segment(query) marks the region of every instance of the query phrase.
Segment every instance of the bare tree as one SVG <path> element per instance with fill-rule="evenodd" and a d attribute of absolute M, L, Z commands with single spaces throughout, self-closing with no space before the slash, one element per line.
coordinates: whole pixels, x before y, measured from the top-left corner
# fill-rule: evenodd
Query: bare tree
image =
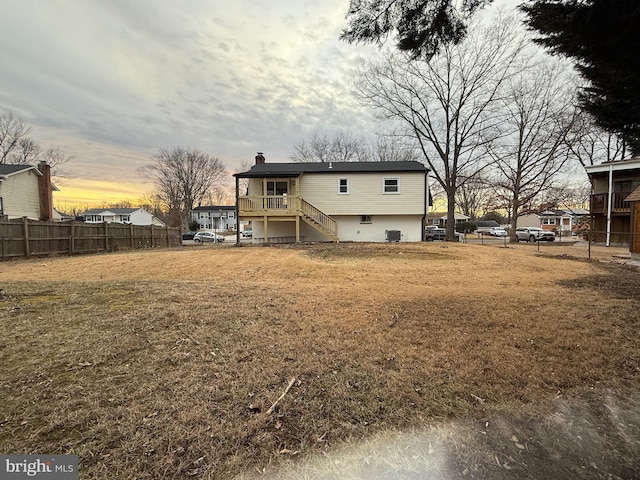
<path fill-rule="evenodd" d="M 36 164 L 42 161 L 46 161 L 51 167 L 52 175 L 58 179 L 68 176 L 68 172 L 64 170 L 63 165 L 70 161 L 72 157 L 66 155 L 58 148 L 52 148 L 44 149 L 34 140 L 30 136 L 31 128 L 24 123 L 21 119 L 14 117 L 10 111 L 8 114 L 0 115 L 0 164 Z"/>
<path fill-rule="evenodd" d="M 249 178 L 239 178 L 238 181 L 238 186 L 240 194 L 247 194 L 248 190 L 249 182 Z M 250 160 L 246 159 L 242 161 L 242 162 L 238 168 L 235 173 L 242 173 L 246 172 L 251 169 L 253 164 Z"/>
<path fill-rule="evenodd" d="M 567 74 L 560 63 L 543 62 L 532 66 L 507 82 L 507 94 L 503 101 L 503 111 L 506 119 L 499 127 L 503 132 L 490 143 L 489 153 L 494 158 L 497 174 L 495 182 L 502 190 L 508 192 L 512 241 L 515 241 L 515 230 L 517 226 L 517 219 L 520 214 L 532 211 L 537 200 L 558 186 L 558 175 L 567 163 L 570 153 L 567 143 L 567 134 L 573 125 L 575 114 L 573 92 L 566 86 L 569 84 Z"/>
<path fill-rule="evenodd" d="M 462 182 L 456 192 L 456 205 L 460 212 L 468 216 L 472 219 L 480 219 L 489 211 L 496 208 L 495 202 L 494 187 L 486 175 L 481 172 Z"/>
<path fill-rule="evenodd" d="M 620 160 L 626 157 L 627 151 L 627 147 L 622 138 L 611 132 L 606 131 L 597 126 L 592 116 L 588 113 L 584 111 L 580 111 L 577 115 L 574 123 L 567 135 L 567 145 L 573 156 L 579 163 L 583 167 L 606 161 L 606 162 Z"/>
<path fill-rule="evenodd" d="M 421 161 L 421 153 L 415 149 L 415 145 L 407 142 L 403 135 L 389 134 L 377 135 L 376 145 L 371 150 L 371 160 L 383 162 L 394 161 Z"/>
<path fill-rule="evenodd" d="M 526 43 L 525 36 L 514 27 L 514 20 L 500 19 L 489 27 L 474 26 L 468 37 L 459 45 L 447 45 L 428 62 L 417 59 L 412 61 L 406 56 L 390 54 L 382 62 L 365 64 L 360 70 L 356 80 L 356 95 L 361 104 L 375 109 L 381 118 L 398 121 L 406 137 L 413 140 L 436 180 L 446 193 L 448 206 L 447 217 L 447 240 L 454 240 L 454 217 L 456 193 L 459 187 L 487 167 L 485 150 L 501 118 L 495 115 L 502 85 L 516 71 L 518 57 Z"/>
<path fill-rule="evenodd" d="M 0 164 L 11 164 L 22 163 L 18 160 L 23 156 L 22 151 L 23 146 L 28 138 L 31 129 L 20 119 L 15 117 L 10 112 L 0 116 Z"/>
<path fill-rule="evenodd" d="M 195 204 L 202 202 L 220 182 L 225 173 L 225 169 L 220 159 L 193 148 L 174 147 L 170 149 L 161 148 L 155 156 L 152 163 L 141 168 L 142 172 L 148 175 L 155 182 L 155 194 L 165 206 L 173 224 L 181 223 L 183 227 L 187 228 L 191 211 Z"/>
<path fill-rule="evenodd" d="M 293 161 L 302 163 L 311 162 L 344 162 L 361 161 L 366 160 L 369 156 L 369 151 L 365 141 L 360 137 L 355 136 L 351 131 L 340 131 L 330 137 L 325 133 L 324 135 L 314 134 L 311 139 L 307 141 L 303 140 L 298 144 L 294 146 L 294 153 L 290 156 Z"/>

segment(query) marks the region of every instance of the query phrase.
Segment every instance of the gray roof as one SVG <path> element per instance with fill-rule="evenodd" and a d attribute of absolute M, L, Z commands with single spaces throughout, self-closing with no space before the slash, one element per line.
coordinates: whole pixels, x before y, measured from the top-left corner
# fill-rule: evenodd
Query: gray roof
<path fill-rule="evenodd" d="M 296 177 L 302 174 L 337 173 L 398 172 L 428 172 L 429 170 L 422 163 L 415 161 L 394 161 L 392 162 L 324 162 L 302 163 L 267 163 L 254 165 L 249 171 L 235 174 L 237 178 L 288 177 Z"/>
<path fill-rule="evenodd" d="M 8 175 L 24 170 L 33 169 L 37 170 L 37 168 L 31 165 L 24 165 L 4 164 L 0 164 L 0 175 Z"/>
<path fill-rule="evenodd" d="M 476 221 L 471 221 L 478 227 L 486 228 L 489 227 L 500 227 L 500 225 L 497 221 L 493 220 L 487 220 L 489 221 L 483 220 L 480 220 Z"/>
<path fill-rule="evenodd" d="M 84 211 L 80 215 L 80 216 L 101 214 L 105 212 L 109 212 L 120 215 L 125 214 L 130 214 L 135 211 L 139 210 L 139 208 L 95 208 Z"/>
<path fill-rule="evenodd" d="M 208 211 L 229 210 L 235 210 L 236 207 L 232 205 L 233 206 L 201 206 L 196 207 L 191 211 Z"/>

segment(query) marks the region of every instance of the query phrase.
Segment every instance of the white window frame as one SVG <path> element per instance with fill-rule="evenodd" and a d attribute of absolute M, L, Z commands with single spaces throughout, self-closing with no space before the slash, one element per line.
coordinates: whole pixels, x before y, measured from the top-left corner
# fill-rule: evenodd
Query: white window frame
<path fill-rule="evenodd" d="M 383 188 L 383 194 L 387 194 L 394 195 L 400 194 L 400 178 L 398 177 L 384 177 L 382 186 Z M 387 190 L 388 187 L 386 182 L 391 180 L 396 182 L 396 191 L 391 191 Z"/>
<path fill-rule="evenodd" d="M 544 225 L 557 225 L 557 223 L 556 218 L 542 218 L 541 220 L 541 224 Z"/>
<path fill-rule="evenodd" d="M 370 215 L 361 215 L 360 222 L 362 224 L 371 224 L 372 222 L 372 216 Z"/>
<path fill-rule="evenodd" d="M 350 185 L 349 178 L 347 177 L 342 177 L 338 179 L 338 194 L 345 195 L 349 194 L 350 192 Z M 346 183 L 346 191 L 341 191 L 342 186 L 341 182 L 343 181 L 347 182 Z"/>

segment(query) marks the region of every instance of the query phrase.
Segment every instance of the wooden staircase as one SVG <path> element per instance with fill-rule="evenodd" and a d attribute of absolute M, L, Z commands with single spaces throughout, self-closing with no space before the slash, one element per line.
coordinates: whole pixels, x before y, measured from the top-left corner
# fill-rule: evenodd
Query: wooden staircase
<path fill-rule="evenodd" d="M 335 220 L 318 209 L 311 204 L 300 198 L 299 208 L 300 216 L 305 222 L 335 242 L 339 242 L 337 223 Z"/>

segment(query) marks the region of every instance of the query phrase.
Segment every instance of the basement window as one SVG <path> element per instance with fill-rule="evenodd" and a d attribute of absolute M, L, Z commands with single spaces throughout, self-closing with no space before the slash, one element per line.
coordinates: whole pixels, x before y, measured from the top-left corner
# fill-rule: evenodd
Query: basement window
<path fill-rule="evenodd" d="M 361 215 L 361 218 L 360 223 L 363 224 L 368 224 L 372 223 L 372 217 L 369 215 Z"/>

